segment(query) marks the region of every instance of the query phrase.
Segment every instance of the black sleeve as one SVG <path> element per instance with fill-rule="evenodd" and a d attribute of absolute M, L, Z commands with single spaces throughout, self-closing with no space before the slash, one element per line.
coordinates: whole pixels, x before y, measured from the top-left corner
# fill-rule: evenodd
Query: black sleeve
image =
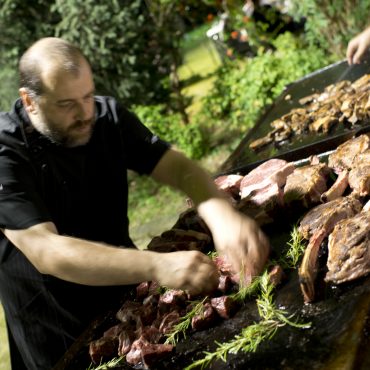
<path fill-rule="evenodd" d="M 51 218 L 36 189 L 36 176 L 30 164 L 15 150 L 0 144 L 0 227 L 10 229 L 23 229 L 44 222 L 51 221 Z"/>
<path fill-rule="evenodd" d="M 170 144 L 162 140 L 151 132 L 139 119 L 136 115 L 119 105 L 117 110 L 119 123 L 121 128 L 121 132 L 122 138 L 126 152 L 128 168 L 142 174 L 150 174 L 153 170 L 165 152 L 170 148 Z"/>

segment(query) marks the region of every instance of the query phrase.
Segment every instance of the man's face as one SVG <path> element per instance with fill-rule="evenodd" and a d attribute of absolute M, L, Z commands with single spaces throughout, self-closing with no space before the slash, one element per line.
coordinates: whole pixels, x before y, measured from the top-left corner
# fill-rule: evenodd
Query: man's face
<path fill-rule="evenodd" d="M 49 138 L 53 141 L 67 147 L 73 147 L 85 145 L 91 138 L 95 121 L 94 86 L 91 69 L 86 61 L 82 61 L 78 74 L 64 71 L 57 71 L 52 68 L 43 73 L 43 94 L 33 103 L 35 107 L 35 112 L 30 117 L 33 124 L 38 131 Z"/>

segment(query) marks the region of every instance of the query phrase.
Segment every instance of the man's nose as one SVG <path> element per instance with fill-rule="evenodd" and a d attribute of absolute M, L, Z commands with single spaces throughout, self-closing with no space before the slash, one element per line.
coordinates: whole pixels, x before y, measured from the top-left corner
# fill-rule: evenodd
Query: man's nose
<path fill-rule="evenodd" d="M 79 120 L 83 121 L 90 118 L 90 114 L 91 110 L 90 104 L 89 104 L 85 102 L 80 102 L 77 104 L 76 119 Z"/>

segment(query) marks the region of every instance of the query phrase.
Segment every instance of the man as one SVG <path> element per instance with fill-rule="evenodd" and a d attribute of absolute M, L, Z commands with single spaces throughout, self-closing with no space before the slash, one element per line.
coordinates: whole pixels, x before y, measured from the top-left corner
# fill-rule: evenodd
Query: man
<path fill-rule="evenodd" d="M 155 136 L 132 114 L 110 97 L 95 97 L 93 78 L 89 64 L 78 48 L 59 38 L 44 38 L 32 45 L 21 58 L 19 66 L 21 99 L 17 100 L 12 112 L 0 115 L 0 227 L 4 234 L 0 242 L 0 291 L 9 330 L 12 366 L 16 370 L 27 369 L 32 370 L 51 369 L 58 360 L 94 317 L 118 299 L 124 285 L 154 280 L 165 286 L 187 290 L 194 294 L 206 293 L 217 285 L 217 270 L 211 259 L 199 252 L 157 253 L 135 249 L 128 233 L 127 204 L 127 168 L 150 175 L 158 181 L 182 190 L 192 199 L 199 213 L 211 230 L 217 250 L 228 257 L 235 271 L 245 270 L 248 275 L 258 275 L 266 261 L 269 249 L 267 240 L 254 221 L 236 212 L 225 198 L 216 189 L 212 180 L 202 169 Z"/>
<path fill-rule="evenodd" d="M 347 52 L 346 54 L 349 65 L 355 64 L 359 64 L 366 52 L 370 47 L 370 26 L 353 38 L 349 43 L 347 47 Z"/>

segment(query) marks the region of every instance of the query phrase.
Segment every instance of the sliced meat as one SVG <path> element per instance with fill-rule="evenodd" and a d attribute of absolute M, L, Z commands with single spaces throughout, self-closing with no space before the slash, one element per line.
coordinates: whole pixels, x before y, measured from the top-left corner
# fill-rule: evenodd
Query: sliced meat
<path fill-rule="evenodd" d="M 153 344 L 149 342 L 143 338 L 139 338 L 132 344 L 131 349 L 126 356 L 126 360 L 128 364 L 135 365 L 139 365 L 142 367 L 140 368 L 149 369 L 154 363 L 158 362 L 173 351 L 173 346 L 168 344 Z"/>
<path fill-rule="evenodd" d="M 277 198 L 274 196 L 267 201 L 261 206 L 254 203 L 252 199 L 246 198 L 240 200 L 236 206 L 235 206 L 237 210 L 246 215 L 250 217 L 256 221 L 258 225 L 262 226 L 263 225 L 269 224 L 274 222 L 273 215 L 269 215 L 269 211 L 273 211 L 276 210 L 276 202 Z M 281 199 L 280 190 L 279 192 L 279 199 Z"/>
<path fill-rule="evenodd" d="M 280 285 L 283 280 L 285 276 L 285 274 L 283 268 L 279 265 L 273 265 L 269 270 L 268 276 L 271 283 L 275 286 Z"/>
<path fill-rule="evenodd" d="M 256 220 L 259 225 L 267 224 L 272 222 L 276 209 L 283 205 L 283 188 L 285 184 L 287 176 L 294 171 L 294 164 L 278 159 L 272 159 L 265 162 L 253 170 L 243 178 L 240 187 L 241 195 L 241 199 L 236 207 L 240 211 Z"/>
<path fill-rule="evenodd" d="M 175 325 L 179 323 L 180 319 L 180 314 L 176 311 L 172 311 L 163 316 L 162 320 L 159 326 L 159 331 L 163 334 L 165 335 L 171 333 L 172 330 Z"/>
<path fill-rule="evenodd" d="M 306 239 L 309 240 L 314 234 L 318 230 L 323 228 L 331 231 L 336 223 L 341 220 L 352 216 L 362 210 L 362 203 L 355 197 L 347 196 L 349 197 L 340 197 L 332 201 L 322 204 L 316 206 L 306 213 L 300 223 L 299 230 L 300 234 Z"/>
<path fill-rule="evenodd" d="M 325 281 L 337 284 L 353 280 L 366 275 L 370 272 L 370 211 L 364 211 L 351 218 L 342 221 L 337 224 L 329 237 L 329 252 L 327 265 L 329 270 L 326 276 Z"/>
<path fill-rule="evenodd" d="M 167 313 L 175 309 L 180 309 L 185 307 L 186 305 L 187 295 L 184 290 L 173 289 L 169 289 L 160 296 L 158 304 L 158 309 L 161 314 Z"/>

